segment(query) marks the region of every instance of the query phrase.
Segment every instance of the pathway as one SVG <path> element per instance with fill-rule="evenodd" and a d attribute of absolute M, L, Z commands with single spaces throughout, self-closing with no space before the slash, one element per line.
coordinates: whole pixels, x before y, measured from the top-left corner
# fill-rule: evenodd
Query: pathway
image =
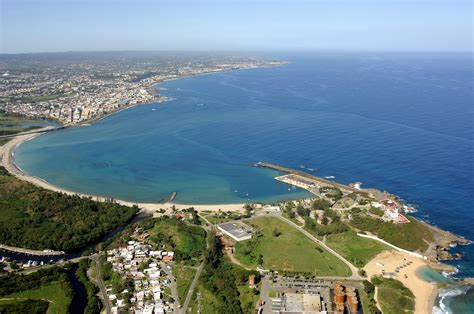
<path fill-rule="evenodd" d="M 194 277 L 187 294 L 186 297 L 185 301 L 181 310 L 181 312 L 182 314 L 186 313 L 188 307 L 190 302 L 195 288 L 197 284 L 199 278 L 204 267 L 204 261 L 203 261 L 198 268 L 196 272 Z"/>
<path fill-rule="evenodd" d="M 103 282 L 101 273 L 100 272 L 100 263 L 99 257 L 100 256 L 96 255 L 90 258 L 96 262 L 96 282 L 99 287 L 101 293 L 105 304 L 107 314 L 111 314 L 112 313 L 111 308 L 111 304 L 105 287 Z"/>
<path fill-rule="evenodd" d="M 287 223 L 295 228 L 301 232 L 310 239 L 321 246 L 329 252 L 337 257 L 347 265 L 351 271 L 352 275 L 348 277 L 317 277 L 322 278 L 328 279 L 332 278 L 338 280 L 336 279 L 355 280 L 361 280 L 365 279 L 358 274 L 358 268 L 353 265 L 347 260 L 338 253 L 321 241 L 315 237 L 309 232 L 302 227 L 297 225 L 297 224 L 279 214 L 271 214 L 269 215 L 279 219 Z"/>

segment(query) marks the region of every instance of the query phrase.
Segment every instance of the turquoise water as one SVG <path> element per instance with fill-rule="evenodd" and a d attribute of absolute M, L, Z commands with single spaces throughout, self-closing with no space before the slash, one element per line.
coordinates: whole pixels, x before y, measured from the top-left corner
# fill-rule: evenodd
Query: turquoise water
<path fill-rule="evenodd" d="M 318 168 L 314 173 L 321 176 L 335 176 L 337 181 L 347 183 L 356 181 L 391 192 L 418 206 L 417 217 L 474 240 L 474 136 L 473 67 L 471 54 L 360 54 L 299 54 L 272 56 L 292 62 L 281 67 L 236 71 L 196 77 L 167 82 L 158 86 L 171 100 L 165 103 L 138 106 L 110 116 L 90 126 L 49 133 L 24 144 L 17 149 L 15 159 L 21 168 L 54 184 L 75 191 L 144 202 L 158 201 L 177 190 L 179 203 L 229 203 L 251 201 L 271 201 L 308 196 L 304 191 L 292 189 L 274 180 L 275 172 L 252 167 L 253 162 L 266 161 L 290 167 Z M 474 246 L 465 246 L 454 249 L 465 254 L 464 260 L 452 262 L 460 271 L 457 276 L 474 276 Z"/>
<path fill-rule="evenodd" d="M 426 266 L 422 267 L 417 270 L 417 275 L 424 280 L 428 282 L 447 283 L 453 283 L 456 281 L 455 280 L 449 277 L 444 276 L 440 273 L 437 272 Z"/>

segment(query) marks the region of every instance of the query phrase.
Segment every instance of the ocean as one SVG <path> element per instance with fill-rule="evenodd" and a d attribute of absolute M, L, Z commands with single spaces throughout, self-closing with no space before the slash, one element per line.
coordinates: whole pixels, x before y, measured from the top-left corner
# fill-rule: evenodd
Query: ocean
<path fill-rule="evenodd" d="M 346 183 L 359 181 L 366 187 L 376 187 L 398 195 L 418 208 L 416 216 L 435 225 L 474 240 L 474 136 L 473 67 L 471 54 L 399 53 L 297 53 L 264 56 L 291 62 L 284 66 L 235 71 L 185 78 L 156 85 L 160 93 L 170 98 L 167 102 L 137 106 L 109 116 L 91 125 L 49 133 L 21 145 L 15 152 L 15 161 L 25 171 L 69 190 L 140 202 L 155 202 L 167 197 L 174 191 L 178 192 L 176 202 L 186 204 L 215 204 L 257 201 L 270 202 L 307 196 L 307 192 L 291 188 L 274 180 L 275 171 L 251 167 L 254 162 L 265 161 L 301 169 L 319 176 L 335 176 L 336 181 Z M 465 255 L 465 259 L 450 262 L 459 269 L 456 277 L 474 277 L 474 246 L 454 248 Z M 460 302 L 474 311 L 472 288 L 439 300 L 447 306 Z"/>

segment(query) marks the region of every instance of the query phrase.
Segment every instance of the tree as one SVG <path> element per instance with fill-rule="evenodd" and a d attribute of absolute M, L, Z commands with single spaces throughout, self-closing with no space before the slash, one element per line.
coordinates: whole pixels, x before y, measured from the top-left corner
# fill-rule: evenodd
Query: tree
<path fill-rule="evenodd" d="M 296 213 L 297 212 L 299 216 L 306 217 L 304 216 L 309 216 L 309 209 L 305 208 L 303 205 L 299 204 L 296 209 Z"/>
<path fill-rule="evenodd" d="M 261 254 L 259 254 L 259 256 L 257 260 L 257 264 L 263 266 L 264 264 L 263 255 Z"/>
<path fill-rule="evenodd" d="M 281 235 L 281 231 L 277 228 L 274 228 L 272 233 L 274 237 L 279 237 Z"/>
<path fill-rule="evenodd" d="M 253 210 L 253 206 L 250 204 L 246 204 L 244 205 L 245 213 L 245 217 L 247 218 L 251 217 L 252 212 Z"/>
<path fill-rule="evenodd" d="M 374 284 L 373 284 L 369 281 L 368 280 L 364 280 L 363 283 L 365 292 L 368 294 L 370 294 L 374 292 L 375 288 Z"/>

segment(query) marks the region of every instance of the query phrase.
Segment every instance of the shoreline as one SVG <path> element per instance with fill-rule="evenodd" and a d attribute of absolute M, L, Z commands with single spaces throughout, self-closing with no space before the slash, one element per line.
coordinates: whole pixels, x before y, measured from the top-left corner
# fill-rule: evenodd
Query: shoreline
<path fill-rule="evenodd" d="M 243 67 L 239 67 L 228 69 L 217 69 L 213 71 L 206 72 L 193 74 L 189 74 L 167 79 L 163 79 L 158 81 L 151 82 L 146 88 L 153 88 L 156 93 L 159 89 L 155 86 L 161 84 L 171 81 L 188 78 L 200 76 L 209 75 L 228 72 L 242 70 L 248 70 L 265 68 L 269 68 L 279 66 L 286 65 L 290 63 L 289 61 L 266 61 L 270 64 L 264 65 L 251 66 Z M 58 121 L 59 125 L 60 125 L 64 128 L 70 128 L 82 126 L 94 123 L 104 119 L 116 113 L 135 107 L 139 105 L 143 105 L 166 102 L 170 100 L 167 96 L 161 96 L 158 94 L 154 94 L 153 97 L 154 99 L 123 106 L 105 114 L 86 120 L 73 124 L 69 124 L 65 125 Z M 165 97 L 162 100 L 156 99 L 160 97 Z"/>
<path fill-rule="evenodd" d="M 415 297 L 415 313 L 432 313 L 439 291 L 436 284 L 428 282 L 421 278 L 417 273 L 418 270 L 423 267 L 430 267 L 430 263 L 422 259 L 403 252 L 393 250 L 381 252 L 365 265 L 364 268 L 369 279 L 373 276 L 382 276 L 382 269 L 387 273 L 393 273 L 397 275 L 390 277 L 402 282 L 404 286 L 411 290 Z M 410 265 L 401 268 L 397 274 L 395 271 L 396 267 L 406 264 L 407 262 L 411 262 Z"/>
<path fill-rule="evenodd" d="M 91 197 L 95 200 L 100 201 L 105 201 L 112 198 L 96 195 L 86 194 L 72 191 L 58 187 L 50 183 L 43 179 L 30 175 L 24 171 L 14 163 L 14 150 L 23 143 L 43 134 L 43 133 L 20 135 L 13 138 L 8 142 L 2 146 L 0 146 L 0 151 L 1 165 L 12 175 L 21 180 L 26 181 L 39 187 L 56 192 L 60 192 L 70 195 L 78 195 L 84 197 Z M 167 209 L 174 206 L 178 209 L 182 209 L 192 207 L 199 211 L 207 210 L 210 211 L 226 211 L 230 210 L 243 212 L 245 203 L 221 204 L 182 204 L 166 202 L 167 203 L 150 203 L 134 202 L 117 199 L 114 198 L 114 201 L 122 205 L 131 206 L 137 205 L 140 209 L 142 211 L 153 214 L 161 208 Z"/>

